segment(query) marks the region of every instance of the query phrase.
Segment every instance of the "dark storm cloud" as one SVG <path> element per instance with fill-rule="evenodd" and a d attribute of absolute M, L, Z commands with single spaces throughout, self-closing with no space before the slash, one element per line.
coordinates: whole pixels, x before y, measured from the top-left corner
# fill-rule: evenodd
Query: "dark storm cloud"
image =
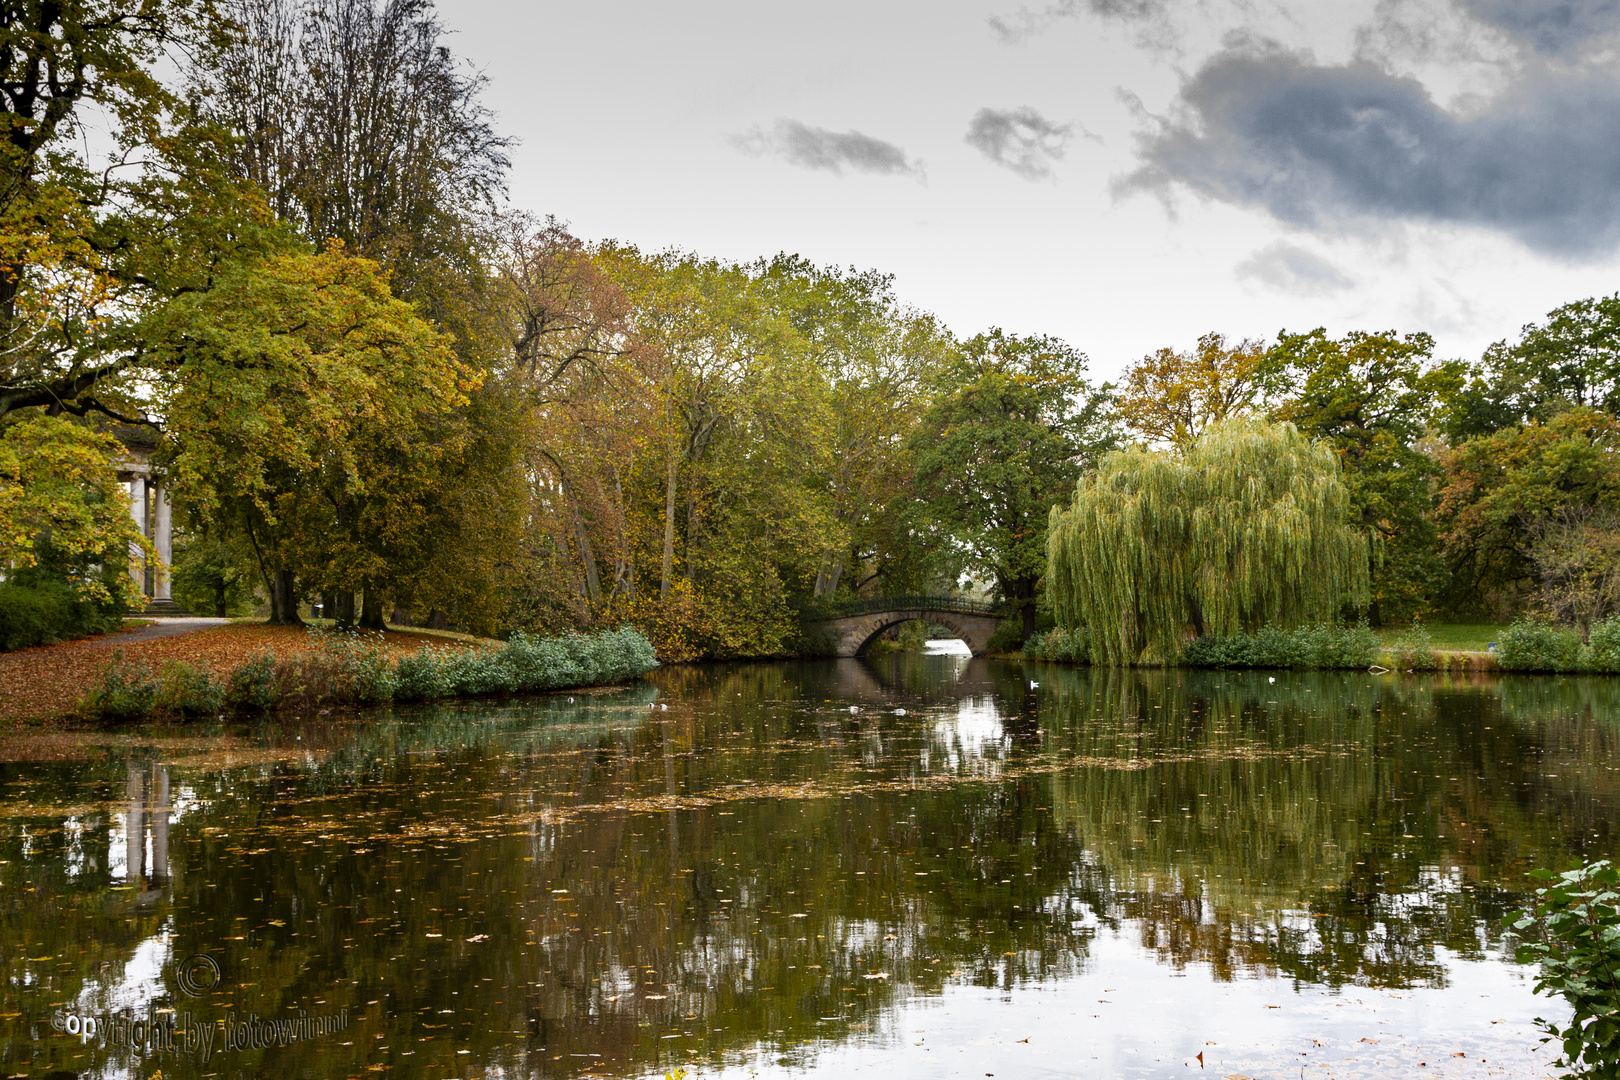
<path fill-rule="evenodd" d="M 1003 110 L 983 108 L 971 119 L 965 140 L 992 161 L 1031 181 L 1046 179 L 1052 175 L 1051 164 L 1062 159 L 1066 145 L 1074 130 L 1074 124 L 1061 124 L 1048 120 L 1032 107 Z"/>
<path fill-rule="evenodd" d="M 1259 250 L 1235 268 L 1236 277 L 1254 281 L 1277 290 L 1302 295 L 1326 295 L 1351 287 L 1355 283 L 1331 263 L 1307 250 L 1285 241 L 1277 241 Z"/>
<path fill-rule="evenodd" d="M 1514 40 L 1544 54 L 1567 55 L 1580 53 L 1620 31 L 1620 0 L 1457 0 L 1458 6 L 1475 19 L 1501 31 Z"/>
<path fill-rule="evenodd" d="M 1620 79 L 1608 66 L 1590 71 L 1543 71 L 1523 77 L 1476 113 L 1455 116 L 1436 105 L 1422 85 L 1363 62 L 1328 67 L 1274 47 L 1249 45 L 1220 52 L 1183 85 L 1173 113 L 1138 138 L 1143 167 L 1119 183 L 1119 190 L 1167 190 L 1178 183 L 1218 200 L 1264 208 L 1286 223 L 1327 228 L 1353 217 L 1476 225 L 1505 233 L 1544 253 L 1579 256 L 1606 254 L 1620 239 Z"/>
<path fill-rule="evenodd" d="M 791 119 L 782 119 L 768 132 L 757 129 L 732 139 L 733 144 L 747 153 L 778 156 L 795 166 L 841 174 L 845 168 L 867 173 L 912 176 L 920 180 L 924 176 L 922 163 L 909 159 L 900 147 L 857 131 L 838 132 L 812 127 Z"/>

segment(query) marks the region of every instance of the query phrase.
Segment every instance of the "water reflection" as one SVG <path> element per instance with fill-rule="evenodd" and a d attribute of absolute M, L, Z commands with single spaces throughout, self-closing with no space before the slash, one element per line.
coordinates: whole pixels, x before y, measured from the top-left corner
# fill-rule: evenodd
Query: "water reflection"
<path fill-rule="evenodd" d="M 141 905 L 154 904 L 170 881 L 168 848 L 170 816 L 168 767 L 165 763 L 129 761 L 125 764 L 127 808 L 124 812 L 124 859 L 121 867 L 114 866 L 114 877 L 121 877 L 136 890 L 136 902 Z"/>
<path fill-rule="evenodd" d="M 872 661 L 673 669 L 626 693 L 387 712 L 358 720 L 106 737 L 12 736 L 0 745 L 1 1073 L 337 1075 L 644 1075 L 692 1061 L 707 1069 L 930 1065 L 927 1009 L 947 1009 L 988 1030 L 1044 1001 L 1042 1039 L 1116 1071 L 1177 1071 L 1212 1035 L 1204 1016 L 1254 1035 L 1226 1070 L 1263 1076 L 1263 1066 L 1380 1032 L 1346 1027 L 1351 993 L 1442 1010 L 1478 1056 L 1531 1058 L 1530 1003 L 1520 972 L 1498 958 L 1500 917 L 1521 899 L 1525 869 L 1612 849 L 1618 756 L 1608 683 L 1375 678 L 1353 674 L 1105 672 L 902 655 Z M 75 1037 L 50 1022 L 65 1009 L 173 1018 L 172 1047 L 154 1051 Z M 249 1019 L 305 1020 L 306 1037 L 239 1037 Z M 198 956 L 218 967 L 219 985 L 185 985 L 180 972 Z M 1488 984 L 1513 1000 L 1482 1005 L 1474 988 Z M 1090 1021 L 1084 1030 L 1052 1011 L 1057 1001 Z M 984 1057 L 958 1029 L 961 1062 Z M 312 1024 L 345 1010 L 345 1028 Z"/>

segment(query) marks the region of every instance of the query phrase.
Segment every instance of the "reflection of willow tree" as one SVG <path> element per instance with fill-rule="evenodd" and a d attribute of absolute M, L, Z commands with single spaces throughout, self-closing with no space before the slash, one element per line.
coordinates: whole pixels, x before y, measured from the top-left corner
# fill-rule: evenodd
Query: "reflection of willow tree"
<path fill-rule="evenodd" d="M 1135 771 L 1084 769 L 1052 776 L 1055 815 L 1107 873 L 1119 899 L 1118 917 L 1137 921 L 1145 944 L 1178 964 L 1202 960 L 1221 978 L 1246 970 L 1272 970 L 1312 983 L 1400 986 L 1443 981 L 1436 945 L 1473 957 L 1498 934 L 1500 917 L 1522 897 L 1514 887 L 1529 869 L 1558 862 L 1610 828 L 1591 788 L 1544 782 L 1549 760 L 1613 760 L 1620 734 L 1585 724 L 1576 739 L 1558 722 L 1518 726 L 1502 719 L 1494 689 L 1443 680 L 1384 681 L 1346 673 L 1291 673 L 1274 684 L 1253 673 L 1120 671 L 1050 667 L 1042 675 L 1051 693 L 1041 718 L 1048 751 L 1143 759 L 1188 752 L 1200 760 L 1163 762 Z M 1597 791 L 1620 787 L 1607 773 Z"/>
<path fill-rule="evenodd" d="M 264 764 L 218 768 L 224 755 L 169 767 L 189 809 L 171 826 L 172 924 L 125 920 L 110 879 L 63 871 L 79 859 L 62 826 L 114 808 L 124 785 L 122 763 L 5 767 L 6 786 L 34 802 L 26 851 L 14 816 L 2 821 L 0 1011 L 47 1017 L 53 1004 L 116 977 L 141 944 L 172 932 L 171 955 L 215 955 L 226 977 L 215 997 L 172 1003 L 202 1014 L 354 1011 L 358 1023 L 344 1036 L 237 1054 L 204 1070 L 253 1075 L 357 1075 L 378 1064 L 398 1078 L 501 1071 L 526 1075 L 639 1074 L 757 1047 L 795 1059 L 815 1043 L 873 1031 L 901 999 L 959 982 L 1004 988 L 1075 973 L 1099 925 L 1135 934 L 1172 964 L 1207 963 L 1218 978 L 1260 970 L 1319 984 L 1434 985 L 1444 978 L 1437 945 L 1477 955 L 1510 900 L 1494 885 L 1613 837 L 1603 811 L 1614 773 L 1552 780 L 1578 753 L 1615 754 L 1608 729 L 1570 719 L 1508 721 L 1491 687 L 1349 675 L 1217 673 L 989 667 L 964 675 L 981 705 L 998 682 L 1002 721 L 964 739 L 957 700 L 898 678 L 890 705 L 851 712 L 837 691 L 849 665 L 739 665 L 658 672 L 660 709 L 647 709 L 652 692 L 401 710 L 348 726 L 264 727 Z M 51 988 L 16 981 L 24 956 L 55 956 Z M 1038 720 L 1011 722 L 1027 676 L 1043 682 Z M 62 899 L 46 905 L 10 886 L 22 880 Z M 1059 763 L 1103 756 L 1137 768 Z M 94 1075 L 100 1057 L 59 1063 Z M 163 1073 L 192 1075 L 184 1060 Z"/>

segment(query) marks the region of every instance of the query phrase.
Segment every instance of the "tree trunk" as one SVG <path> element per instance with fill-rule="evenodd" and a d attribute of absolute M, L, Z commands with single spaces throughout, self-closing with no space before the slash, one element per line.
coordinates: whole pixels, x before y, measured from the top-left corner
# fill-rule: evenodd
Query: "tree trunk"
<path fill-rule="evenodd" d="M 216 582 L 215 590 L 215 617 L 225 617 L 227 612 L 226 597 L 226 584 L 222 575 Z"/>
<path fill-rule="evenodd" d="M 384 610 L 384 597 L 380 591 L 368 583 L 363 592 L 362 608 L 359 624 L 362 629 L 382 631 L 386 629 Z"/>
<path fill-rule="evenodd" d="M 322 617 L 326 619 L 335 619 L 336 594 L 330 590 L 321 592 L 321 609 Z"/>
<path fill-rule="evenodd" d="M 685 575 L 689 591 L 694 591 L 695 577 L 696 551 L 698 540 L 698 532 L 696 498 L 696 485 L 694 481 L 688 485 L 687 524 L 684 549 L 685 555 Z"/>
<path fill-rule="evenodd" d="M 274 571 L 270 598 L 271 604 L 271 622 L 278 625 L 303 625 L 298 612 L 298 597 L 295 576 L 290 570 L 278 569 Z"/>
<path fill-rule="evenodd" d="M 568 496 L 575 537 L 584 571 L 587 594 L 593 608 L 598 607 L 602 601 L 598 567 L 589 535 L 578 509 L 577 502 L 570 491 Z"/>
<path fill-rule="evenodd" d="M 1036 617 L 1036 593 L 1037 579 L 1024 578 L 1017 581 L 1015 585 L 1014 594 L 1019 607 L 1022 625 L 1022 641 L 1026 641 L 1034 634 Z"/>
<path fill-rule="evenodd" d="M 672 452 L 669 457 L 660 583 L 660 602 L 668 602 L 672 581 L 675 517 L 679 458 Z"/>
<path fill-rule="evenodd" d="M 337 627 L 341 629 L 351 629 L 355 623 L 355 593 L 351 590 L 341 590 L 332 594 L 333 600 L 333 605 L 330 617 L 334 620 Z"/>

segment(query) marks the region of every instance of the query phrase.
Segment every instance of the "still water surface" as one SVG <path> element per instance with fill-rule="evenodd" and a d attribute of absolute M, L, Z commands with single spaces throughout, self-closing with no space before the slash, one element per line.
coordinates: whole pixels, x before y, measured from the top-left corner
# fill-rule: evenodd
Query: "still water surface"
<path fill-rule="evenodd" d="M 880 1073 L 892 1077 L 1541 1077 L 1553 1074 L 1532 1020 L 1558 1011 L 1503 954 L 1500 920 L 1524 899 L 1526 870 L 1613 851 L 1620 777 L 1620 685 L 1597 679 L 1462 680 L 1335 673 L 1110 672 L 908 655 L 878 660 L 669 669 L 627 690 L 239 727 L 5 736 L 0 747 L 0 1076 L 651 1077 L 681 1066 L 697 1078 Z"/>

